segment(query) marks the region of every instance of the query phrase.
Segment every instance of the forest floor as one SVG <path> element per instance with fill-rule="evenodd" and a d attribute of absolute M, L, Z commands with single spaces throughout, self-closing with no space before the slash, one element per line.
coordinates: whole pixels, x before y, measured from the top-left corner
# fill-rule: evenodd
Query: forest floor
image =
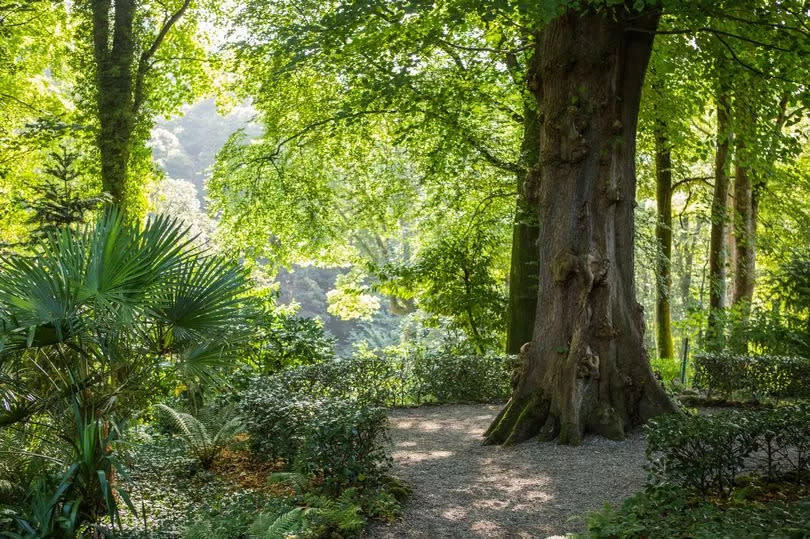
<path fill-rule="evenodd" d="M 623 443 L 590 436 L 582 446 L 576 448 L 532 441 L 506 448 L 481 445 L 483 432 L 500 409 L 500 405 L 440 405 L 394 410 L 390 414 L 395 475 L 409 483 L 414 492 L 406 502 L 402 520 L 390 526 L 376 524 L 369 529 L 369 538 L 512 537 L 544 537 L 584 531 L 584 514 L 603 507 L 606 502 L 617 504 L 644 485 L 644 443 L 640 432 L 635 432 Z"/>

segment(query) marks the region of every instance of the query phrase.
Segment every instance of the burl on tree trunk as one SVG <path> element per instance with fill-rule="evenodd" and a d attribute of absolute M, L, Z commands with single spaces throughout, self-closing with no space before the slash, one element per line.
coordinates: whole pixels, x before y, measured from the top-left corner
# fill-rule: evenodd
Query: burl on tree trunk
<path fill-rule="evenodd" d="M 622 6 L 613 13 L 567 13 L 544 27 L 538 39 L 539 60 L 533 86 L 542 123 L 540 146 L 540 176 L 534 187 L 540 228 L 539 288 L 534 340 L 523 347 L 521 370 L 515 381 L 512 397 L 486 432 L 486 443 L 517 443 L 537 435 L 542 439 L 558 439 L 562 444 L 580 444 L 586 431 L 620 440 L 629 429 L 656 415 L 677 410 L 652 374 L 643 344 L 642 309 L 635 299 L 634 270 L 635 139 L 640 95 L 659 13 L 627 13 Z"/>

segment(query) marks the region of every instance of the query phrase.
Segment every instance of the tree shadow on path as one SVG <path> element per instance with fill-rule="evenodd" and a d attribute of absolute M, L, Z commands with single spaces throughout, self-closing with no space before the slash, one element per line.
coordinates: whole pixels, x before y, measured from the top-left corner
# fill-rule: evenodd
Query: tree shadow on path
<path fill-rule="evenodd" d="M 406 504 L 402 521 L 391 526 L 375 525 L 369 530 L 369 538 L 425 537 L 545 537 L 584 530 L 584 513 L 599 509 L 607 502 L 619 503 L 644 485 L 644 441 L 636 431 L 623 443 L 590 436 L 581 447 L 570 447 L 533 440 L 508 448 L 482 445 L 483 432 L 500 409 L 500 405 L 442 405 L 392 411 L 390 415 L 394 473 L 409 483 L 414 492 Z"/>

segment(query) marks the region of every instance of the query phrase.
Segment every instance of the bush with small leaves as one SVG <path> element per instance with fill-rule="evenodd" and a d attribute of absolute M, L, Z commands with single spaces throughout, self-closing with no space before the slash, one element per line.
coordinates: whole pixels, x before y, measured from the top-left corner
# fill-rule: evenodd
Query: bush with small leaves
<path fill-rule="evenodd" d="M 649 477 L 650 483 L 658 485 L 672 484 L 696 489 L 705 494 L 711 492 L 725 493 L 730 491 L 736 479 L 743 473 L 763 475 L 771 480 L 788 475 L 799 476 L 810 469 L 810 405 L 794 405 L 770 410 L 725 412 L 714 415 L 667 415 L 650 420 L 645 427 Z"/>
<path fill-rule="evenodd" d="M 658 484 L 676 484 L 695 488 L 704 493 L 712 489 L 724 490 L 730 487 L 738 473 L 743 469 L 746 459 L 755 449 L 755 435 L 751 427 L 749 416 L 736 411 L 715 416 L 699 415 L 695 416 L 673 415 L 661 416 L 650 421 L 645 427 L 647 446 L 648 470 L 651 481 Z"/>
<path fill-rule="evenodd" d="M 489 355 L 462 355 L 437 352 L 414 357 L 412 371 L 413 380 L 412 399 L 415 403 L 430 402 L 492 402 L 507 399 L 511 392 L 510 382 L 515 356 Z"/>
<path fill-rule="evenodd" d="M 779 537 L 810 537 L 810 500 L 787 501 L 773 498 L 764 501 L 739 499 L 729 503 L 720 503 L 716 500 L 706 500 L 696 499 L 689 490 L 670 486 L 663 486 L 646 490 L 631 497 L 618 507 L 608 506 L 587 517 L 588 533 L 583 537 L 596 538 L 656 538 Z"/>
<path fill-rule="evenodd" d="M 304 473 L 323 478 L 326 490 L 337 493 L 349 486 L 365 484 L 375 485 L 390 468 L 391 460 L 386 451 L 387 433 L 387 415 L 384 408 L 363 405 L 355 401 L 322 399 L 312 403 L 316 411 L 309 420 L 300 426 L 300 442 L 294 462 L 294 467 Z"/>
<path fill-rule="evenodd" d="M 724 353 L 705 353 L 696 355 L 694 385 L 698 387 L 722 393 L 727 397 L 732 396 L 734 392 L 744 392 L 756 397 L 769 397 L 777 399 L 794 398 L 810 398 L 810 359 L 799 357 L 767 356 L 749 356 Z"/>
<path fill-rule="evenodd" d="M 240 404 L 240 411 L 245 420 L 252 450 L 257 456 L 267 459 L 284 459 L 294 469 L 323 478 L 325 486 L 336 491 L 346 487 L 366 482 L 373 483 L 389 468 L 390 460 L 385 450 L 387 416 L 384 409 L 359 400 L 328 396 L 309 397 L 303 394 L 290 391 L 273 380 L 260 379 L 245 392 Z"/>
<path fill-rule="evenodd" d="M 293 460 L 300 444 L 300 426 L 311 420 L 311 416 L 314 412 L 312 401 L 300 398 L 297 393 L 287 391 L 270 380 L 262 378 L 255 381 L 243 394 L 239 403 L 239 413 L 244 419 L 252 452 L 258 456 L 266 459 L 281 458 L 289 462 Z"/>

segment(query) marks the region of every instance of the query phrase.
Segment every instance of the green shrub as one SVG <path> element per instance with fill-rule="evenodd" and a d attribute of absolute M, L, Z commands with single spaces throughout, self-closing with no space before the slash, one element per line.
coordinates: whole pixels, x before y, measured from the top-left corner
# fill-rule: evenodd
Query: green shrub
<path fill-rule="evenodd" d="M 735 500 L 723 506 L 707 500 L 695 499 L 689 491 L 673 487 L 659 487 L 636 494 L 618 507 L 607 506 L 602 510 L 588 516 L 588 537 L 599 538 L 703 538 L 735 537 L 764 538 L 810 537 L 810 500 L 806 499 L 791 503 L 780 501 L 771 501 L 764 503 L 759 501 Z"/>
<path fill-rule="evenodd" d="M 714 488 L 722 490 L 730 487 L 738 473 L 742 470 L 746 459 L 755 449 L 755 435 L 747 415 L 735 412 L 713 416 L 700 415 L 694 416 L 670 415 L 652 419 L 646 426 L 648 469 L 651 481 L 660 484 L 672 484 L 693 487 L 705 493 Z"/>
<path fill-rule="evenodd" d="M 356 399 L 344 399 L 333 396 L 308 397 L 300 393 L 291 392 L 273 380 L 259 380 L 245 392 L 240 405 L 240 412 L 245 420 L 252 450 L 257 455 L 266 459 L 283 458 L 294 469 L 323 478 L 327 489 L 336 490 L 360 483 L 376 481 L 391 464 L 385 450 L 387 417 L 384 409 Z"/>
<path fill-rule="evenodd" d="M 729 396 L 736 391 L 744 391 L 756 396 L 769 396 L 777 399 L 788 398 L 810 398 L 810 359 L 798 357 L 733 355 L 728 353 L 704 353 L 696 355 L 694 383 L 696 387 L 717 391 Z"/>
<path fill-rule="evenodd" d="M 514 360 L 513 356 L 485 355 L 459 355 L 444 353 L 433 353 L 419 356 L 413 360 L 412 374 L 413 380 L 412 399 L 416 404 L 428 401 L 445 402 L 489 402 L 507 399 L 511 391 L 510 382 Z"/>
<path fill-rule="evenodd" d="M 239 413 L 244 418 L 246 430 L 250 438 L 250 447 L 254 454 L 267 459 L 278 458 L 293 461 L 300 445 L 301 427 L 304 423 L 311 421 L 311 417 L 315 410 L 311 400 L 299 398 L 299 394 L 290 392 L 265 379 L 259 379 L 244 392 L 239 404 Z"/>
<path fill-rule="evenodd" d="M 329 491 L 337 492 L 346 487 L 365 483 L 376 484 L 390 467 L 391 463 L 384 444 L 387 440 L 387 415 L 384 408 L 361 405 L 354 401 L 322 400 L 312 402 L 316 409 L 310 420 L 301 425 L 300 443 L 294 461 L 295 469 L 324 479 L 324 484 Z"/>
<path fill-rule="evenodd" d="M 734 411 L 710 415 L 670 415 L 653 418 L 645 427 L 649 477 L 651 483 L 661 485 L 672 484 L 696 489 L 704 494 L 710 491 L 728 492 L 741 473 L 758 473 L 773 479 L 787 473 L 799 474 L 807 470 L 810 460 L 810 406 L 798 405 L 771 410 L 742 412 Z"/>

